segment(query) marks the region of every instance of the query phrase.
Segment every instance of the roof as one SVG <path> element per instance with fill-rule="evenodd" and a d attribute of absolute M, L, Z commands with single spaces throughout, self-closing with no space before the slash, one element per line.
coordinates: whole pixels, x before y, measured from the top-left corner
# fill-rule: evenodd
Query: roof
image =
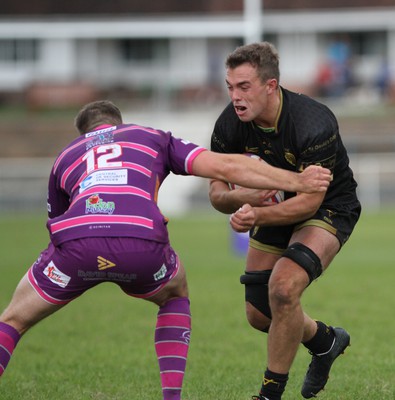
<path fill-rule="evenodd" d="M 28 2 L 8 1 L 0 1 L 0 16 L 7 16 L 70 15 L 100 15 L 107 16 L 111 15 L 150 14 L 211 14 L 238 13 L 243 11 L 244 0 L 201 0 L 192 2 L 183 0 L 168 0 L 164 1 L 152 0 L 140 1 L 142 0 L 86 0 L 82 1 L 78 0 L 59 1 L 47 0 L 36 0 Z M 385 7 L 394 7 L 394 0 L 351 0 L 262 0 L 264 9 L 276 11 L 281 10 L 313 10 L 366 7 L 370 8 Z"/>

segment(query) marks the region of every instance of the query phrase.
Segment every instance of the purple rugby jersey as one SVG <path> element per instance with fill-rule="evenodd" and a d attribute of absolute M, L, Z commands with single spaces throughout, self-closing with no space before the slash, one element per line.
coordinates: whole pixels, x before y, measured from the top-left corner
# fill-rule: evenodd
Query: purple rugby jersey
<path fill-rule="evenodd" d="M 157 205 L 157 198 L 159 187 L 170 172 L 181 175 L 192 175 L 192 163 L 196 156 L 206 149 L 184 140 L 172 137 L 171 133 L 136 125 L 127 124 L 101 129 L 82 135 L 70 143 L 60 154 L 56 160 L 50 174 L 48 192 L 48 219 L 47 226 L 53 243 L 57 245 L 66 241 L 84 237 L 134 237 L 161 242 L 168 242 L 166 222 Z"/>

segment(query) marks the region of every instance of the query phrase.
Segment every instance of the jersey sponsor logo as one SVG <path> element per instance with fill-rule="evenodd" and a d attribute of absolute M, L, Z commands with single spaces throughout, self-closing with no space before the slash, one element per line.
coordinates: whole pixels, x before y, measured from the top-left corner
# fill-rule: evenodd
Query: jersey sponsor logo
<path fill-rule="evenodd" d="M 115 209 L 115 203 L 111 201 L 106 202 L 102 200 L 98 194 L 92 194 L 86 201 L 86 208 L 85 213 L 89 214 L 90 213 L 95 214 L 99 213 L 106 214 L 113 214 L 113 213 Z"/>
<path fill-rule="evenodd" d="M 259 152 L 259 148 L 257 147 L 251 147 L 245 146 L 245 152 L 248 153 L 257 153 Z"/>
<path fill-rule="evenodd" d="M 117 266 L 116 265 L 116 264 L 100 256 L 98 256 L 97 259 L 98 264 L 98 268 L 99 270 L 103 270 Z"/>
<path fill-rule="evenodd" d="M 92 173 L 83 180 L 80 184 L 80 188 L 79 192 L 81 193 L 85 190 L 95 185 L 116 185 L 127 184 L 127 169 L 119 169 L 115 170 L 108 170 L 96 171 Z"/>
<path fill-rule="evenodd" d="M 97 146 L 114 142 L 114 136 L 112 132 L 104 132 L 96 136 L 95 136 L 88 142 L 86 142 L 86 150 L 88 150 L 92 148 L 93 147 Z"/>
<path fill-rule="evenodd" d="M 321 166 L 325 168 L 329 169 L 332 171 L 334 170 L 336 162 L 336 155 L 334 155 L 322 160 L 317 160 L 313 162 L 306 162 L 302 163 L 301 168 L 302 171 L 310 165 L 314 165 Z"/>
<path fill-rule="evenodd" d="M 80 278 L 84 281 L 100 281 L 127 282 L 127 283 L 137 279 L 137 275 L 133 273 L 125 273 L 94 271 L 90 271 L 78 270 L 77 273 L 79 278 Z"/>
<path fill-rule="evenodd" d="M 116 126 L 112 126 L 112 127 L 107 128 L 91 132 L 85 134 L 86 139 L 87 138 L 99 135 L 105 133 L 113 131 L 116 129 Z"/>
<path fill-rule="evenodd" d="M 80 184 L 80 188 L 79 192 L 81 193 L 82 192 L 93 185 L 93 177 L 92 175 L 88 175 Z"/>
<path fill-rule="evenodd" d="M 167 269 L 164 263 L 161 268 L 153 275 L 155 281 L 157 281 L 164 278 L 166 274 L 167 270 Z"/>
<path fill-rule="evenodd" d="M 293 166 L 296 166 L 296 159 L 295 155 L 290 152 L 288 152 L 286 151 L 284 155 L 286 161 Z"/>
<path fill-rule="evenodd" d="M 331 137 L 327 139 L 323 142 L 318 144 L 313 145 L 315 146 L 311 146 L 305 151 L 309 152 L 314 153 L 321 150 L 326 148 L 332 144 L 337 138 L 337 133 L 334 133 Z"/>
<path fill-rule="evenodd" d="M 44 270 L 43 272 L 52 282 L 61 287 L 64 288 L 67 286 L 71 278 L 67 275 L 60 271 L 53 262 L 54 261 L 50 261 L 50 262 Z"/>

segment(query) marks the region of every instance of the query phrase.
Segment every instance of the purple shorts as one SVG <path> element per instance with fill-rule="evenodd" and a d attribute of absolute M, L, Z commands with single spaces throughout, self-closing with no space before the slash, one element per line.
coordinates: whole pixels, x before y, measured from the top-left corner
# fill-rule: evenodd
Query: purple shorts
<path fill-rule="evenodd" d="M 30 283 L 42 299 L 50 303 L 59 305 L 67 303 L 79 296 L 89 289 L 103 282 L 113 282 L 129 295 L 136 297 L 145 298 L 152 296 L 160 290 L 177 274 L 179 266 L 178 256 L 168 243 L 161 243 L 135 238 L 108 238 L 97 237 L 93 238 L 85 238 L 66 242 L 57 247 L 51 244 L 42 252 L 37 260 L 28 271 L 28 278 Z"/>

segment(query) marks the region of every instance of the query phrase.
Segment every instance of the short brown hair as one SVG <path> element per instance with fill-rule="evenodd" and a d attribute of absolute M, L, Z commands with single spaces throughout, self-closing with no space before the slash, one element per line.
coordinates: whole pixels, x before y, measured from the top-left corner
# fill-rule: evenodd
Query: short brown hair
<path fill-rule="evenodd" d="M 261 42 L 259 43 L 254 43 L 238 47 L 228 56 L 225 63 L 227 68 L 234 69 L 247 62 L 257 69 L 258 76 L 263 83 L 269 79 L 276 79 L 278 83 L 280 78 L 279 65 L 279 55 L 274 45 L 268 42 Z"/>
<path fill-rule="evenodd" d="M 95 101 L 87 104 L 80 110 L 75 119 L 75 126 L 80 134 L 84 134 L 93 130 L 97 127 L 104 124 L 117 125 L 122 124 L 122 116 L 120 110 L 111 101 L 105 100 L 101 100 L 99 101 Z"/>

